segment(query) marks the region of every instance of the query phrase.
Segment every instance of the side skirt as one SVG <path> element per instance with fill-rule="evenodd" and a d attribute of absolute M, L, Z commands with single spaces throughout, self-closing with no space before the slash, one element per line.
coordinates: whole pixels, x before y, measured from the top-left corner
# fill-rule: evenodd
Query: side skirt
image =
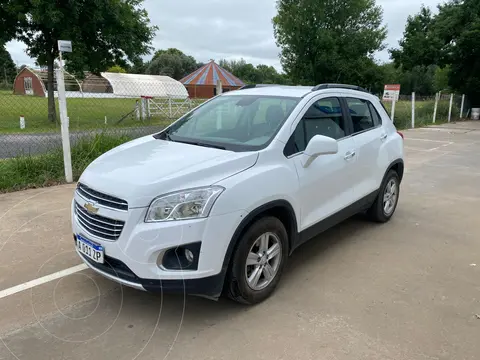
<path fill-rule="evenodd" d="M 375 191 L 338 212 L 323 220 L 300 232 L 294 242 L 293 241 L 292 251 L 330 228 L 361 212 L 369 209 L 376 199 L 379 192 L 379 190 Z"/>

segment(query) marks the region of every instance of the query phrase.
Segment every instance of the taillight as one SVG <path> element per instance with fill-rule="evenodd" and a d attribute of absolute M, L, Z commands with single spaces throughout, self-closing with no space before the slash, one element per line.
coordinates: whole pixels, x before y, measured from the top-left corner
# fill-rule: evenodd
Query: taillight
<path fill-rule="evenodd" d="M 404 138 L 403 132 L 402 134 L 400 131 L 399 131 L 396 132 L 402 137 L 403 140 Z"/>

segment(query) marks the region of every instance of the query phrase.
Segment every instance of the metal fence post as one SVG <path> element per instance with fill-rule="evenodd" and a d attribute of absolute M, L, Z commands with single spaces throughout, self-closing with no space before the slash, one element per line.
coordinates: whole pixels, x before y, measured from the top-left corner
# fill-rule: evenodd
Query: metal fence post
<path fill-rule="evenodd" d="M 450 124 L 451 120 L 452 108 L 453 102 L 453 98 L 454 94 L 452 93 L 450 97 L 449 112 L 448 117 L 448 121 Z"/>
<path fill-rule="evenodd" d="M 460 115 L 460 119 L 464 118 L 463 117 L 464 104 L 465 100 L 465 94 L 463 94 L 462 97 L 461 104 Z"/>
<path fill-rule="evenodd" d="M 415 92 L 412 92 L 412 110 L 411 123 L 411 127 L 412 129 L 415 128 Z"/>
<path fill-rule="evenodd" d="M 438 92 L 437 94 L 436 92 L 435 99 L 435 103 L 434 108 L 433 119 L 432 123 L 435 124 L 436 120 L 438 104 L 440 96 L 440 92 Z"/>
<path fill-rule="evenodd" d="M 71 159 L 71 151 L 69 133 L 69 120 L 67 111 L 66 94 L 62 60 L 60 60 L 60 68 L 56 69 L 58 97 L 61 125 L 61 132 L 63 151 L 64 159 L 64 163 L 66 182 L 69 183 L 73 182 L 72 166 Z"/>
<path fill-rule="evenodd" d="M 391 114 L 391 118 L 392 122 L 394 122 L 395 110 L 396 98 L 394 97 L 392 101 Z"/>

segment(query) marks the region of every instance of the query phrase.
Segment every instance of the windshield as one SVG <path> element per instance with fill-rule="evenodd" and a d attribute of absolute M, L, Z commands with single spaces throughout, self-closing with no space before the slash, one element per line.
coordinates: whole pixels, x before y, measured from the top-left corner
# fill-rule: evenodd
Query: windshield
<path fill-rule="evenodd" d="M 300 100 L 300 98 L 248 95 L 231 95 L 229 96 L 221 96 L 214 99 L 185 116 L 161 133 L 155 137 L 159 139 L 189 143 L 197 145 L 215 147 L 235 151 L 249 151 L 262 149 L 268 145 Z"/>

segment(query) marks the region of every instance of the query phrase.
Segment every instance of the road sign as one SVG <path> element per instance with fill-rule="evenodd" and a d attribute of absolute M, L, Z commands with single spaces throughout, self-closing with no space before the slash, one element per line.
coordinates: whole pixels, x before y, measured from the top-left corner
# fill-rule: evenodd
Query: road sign
<path fill-rule="evenodd" d="M 58 40 L 58 50 L 61 52 L 72 52 L 72 42 L 67 40 Z"/>
<path fill-rule="evenodd" d="M 395 102 L 399 100 L 400 91 L 400 87 L 402 87 L 398 84 L 391 84 L 389 85 L 385 85 L 384 89 L 383 100 L 384 101 L 390 102 L 395 101 Z"/>

